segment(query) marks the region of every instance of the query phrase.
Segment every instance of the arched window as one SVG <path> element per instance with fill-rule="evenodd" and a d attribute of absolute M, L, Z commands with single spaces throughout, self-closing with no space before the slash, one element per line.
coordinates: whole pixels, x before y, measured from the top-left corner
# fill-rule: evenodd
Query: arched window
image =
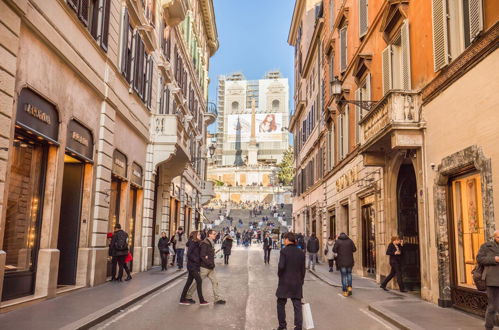
<path fill-rule="evenodd" d="M 272 103 L 272 109 L 273 111 L 277 111 L 279 110 L 279 106 L 280 104 L 279 100 L 273 100 Z"/>
<path fill-rule="evenodd" d="M 232 102 L 232 111 L 238 111 L 239 109 L 239 103 L 237 101 L 233 101 L 235 102 Z"/>

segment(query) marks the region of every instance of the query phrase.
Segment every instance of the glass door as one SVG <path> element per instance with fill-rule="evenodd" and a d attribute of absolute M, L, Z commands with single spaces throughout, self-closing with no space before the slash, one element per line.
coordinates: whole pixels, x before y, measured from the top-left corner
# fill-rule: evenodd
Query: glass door
<path fill-rule="evenodd" d="M 375 232 L 374 211 L 373 206 L 370 204 L 362 206 L 362 230 L 363 264 L 364 272 L 367 276 L 374 277 L 376 276 L 376 253 Z"/>

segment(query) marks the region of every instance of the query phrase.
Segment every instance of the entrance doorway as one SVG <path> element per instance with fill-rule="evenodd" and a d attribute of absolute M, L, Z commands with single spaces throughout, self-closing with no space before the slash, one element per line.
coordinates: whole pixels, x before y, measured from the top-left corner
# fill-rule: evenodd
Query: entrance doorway
<path fill-rule="evenodd" d="M 330 211 L 329 218 L 329 237 L 333 237 L 335 240 L 337 232 L 336 231 L 336 213 L 335 209 L 334 209 Z"/>
<path fill-rule="evenodd" d="M 130 202 L 129 209 L 131 213 L 127 226 L 127 230 L 129 237 L 128 246 L 129 244 L 129 252 L 133 257 L 134 251 L 135 232 L 135 228 L 137 213 L 137 207 L 138 189 L 132 185 L 130 188 Z M 133 258 L 128 265 L 131 272 L 133 269 Z"/>
<path fill-rule="evenodd" d="M 419 237 L 418 224 L 417 189 L 417 183 L 414 168 L 412 164 L 403 164 L 400 168 L 397 181 L 397 203 L 398 235 L 404 240 L 403 258 L 402 271 L 405 288 L 411 291 L 419 291 L 421 286 L 420 265 Z"/>
<path fill-rule="evenodd" d="M 364 274 L 370 277 L 376 277 L 376 254 L 375 233 L 374 210 L 372 204 L 362 206 L 362 234 L 363 262 Z"/>
<path fill-rule="evenodd" d="M 77 266 L 79 239 L 81 211 L 81 207 L 83 190 L 84 163 L 66 154 L 65 159 L 63 179 L 61 201 L 60 220 L 59 224 L 58 243 L 57 247 L 60 252 L 58 275 L 58 285 L 76 285 L 76 280 Z"/>
<path fill-rule="evenodd" d="M 120 213 L 122 182 L 118 177 L 112 176 L 111 184 L 111 188 L 109 200 L 109 208 L 108 233 L 114 233 L 114 228 L 116 224 L 120 223 Z M 108 277 L 112 275 L 112 258 L 109 256 L 107 266 L 107 275 Z M 109 244 L 111 239 L 108 239 L 108 244 Z"/>

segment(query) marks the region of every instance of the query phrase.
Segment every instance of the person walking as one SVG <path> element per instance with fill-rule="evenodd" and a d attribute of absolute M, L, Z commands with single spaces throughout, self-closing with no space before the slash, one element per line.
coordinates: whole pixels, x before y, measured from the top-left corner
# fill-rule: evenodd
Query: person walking
<path fill-rule="evenodd" d="M 352 269 L 354 265 L 354 260 L 353 253 L 356 252 L 356 247 L 354 243 L 345 233 L 341 233 L 335 243 L 333 248 L 333 252 L 337 254 L 337 264 L 340 269 L 342 284 L 343 295 L 346 297 L 352 295 Z"/>
<path fill-rule="evenodd" d="M 477 255 L 477 262 L 485 267 L 484 271 L 485 275 L 485 282 L 487 289 L 488 304 L 485 315 L 485 329 L 490 330 L 494 328 L 494 323 L 497 313 L 499 313 L 499 229 L 494 232 L 493 240 L 482 244 Z"/>
<path fill-rule="evenodd" d="M 209 229 L 207 233 L 207 238 L 200 243 L 200 276 L 203 281 L 206 277 L 211 281 L 215 303 L 216 304 L 225 304 L 226 302 L 222 297 L 219 291 L 218 281 L 216 276 L 215 269 L 215 240 L 217 235 L 217 231 Z M 192 299 L 195 287 L 192 283 L 185 297 L 188 300 Z"/>
<path fill-rule="evenodd" d="M 401 292 L 408 292 L 405 289 L 402 276 L 402 259 L 403 241 L 397 236 L 392 236 L 391 242 L 388 246 L 386 253 L 389 257 L 389 263 L 391 267 L 391 270 L 389 274 L 385 279 L 380 286 L 383 290 L 388 291 L 386 287 L 390 280 L 396 275 L 398 285 Z"/>
<path fill-rule="evenodd" d="M 268 233 L 266 233 L 263 241 L 264 259 L 264 264 L 269 264 L 271 251 L 272 249 L 273 244 L 273 240 L 272 239 Z"/>
<path fill-rule="evenodd" d="M 333 237 L 329 237 L 327 242 L 325 246 L 324 253 L 325 256 L 328 261 L 329 268 L 329 272 L 333 272 L 334 270 L 334 263 L 336 256 L 336 255 L 333 251 L 333 249 L 335 241 Z"/>
<path fill-rule="evenodd" d="M 167 236 L 166 237 L 166 232 L 162 232 L 159 240 L 157 245 L 159 250 L 161 261 L 161 268 L 162 272 L 167 270 L 167 266 L 169 253 L 169 248 L 170 242 Z"/>
<path fill-rule="evenodd" d="M 320 248 L 319 243 L 319 241 L 316 236 L 315 232 L 313 232 L 310 237 L 306 248 L 308 253 L 309 261 L 308 268 L 314 270 L 315 270 L 315 265 L 317 258 L 317 254 Z"/>
<path fill-rule="evenodd" d="M 112 250 L 112 256 L 116 258 L 119 269 L 116 281 L 121 282 L 123 275 L 123 271 L 124 269 L 127 275 L 125 282 L 132 279 L 130 272 L 125 260 L 128 255 L 129 251 L 128 242 L 128 234 L 121 229 L 121 224 L 117 223 L 114 228 L 115 231 L 112 237 L 110 245 L 110 249 Z"/>
<path fill-rule="evenodd" d="M 279 280 L 276 292 L 277 302 L 277 312 L 279 325 L 278 330 L 285 330 L 287 327 L 285 307 L 287 299 L 291 299 L 294 310 L 294 320 L 295 330 L 301 330 L 303 321 L 302 310 L 303 287 L 305 275 L 305 255 L 296 245 L 297 242 L 294 234 L 289 232 L 284 235 L 284 243 L 286 247 L 280 251 L 280 256 L 278 266 L 278 274 Z"/>
<path fill-rule="evenodd" d="M 180 300 L 180 305 L 189 305 L 197 303 L 192 298 L 186 299 L 187 292 L 193 283 L 194 279 L 196 282 L 196 287 L 201 307 L 202 306 L 208 305 L 208 302 L 204 299 L 202 291 L 202 280 L 200 274 L 200 264 L 201 260 L 200 253 L 200 240 L 201 236 L 199 231 L 193 231 L 190 235 L 186 247 L 188 248 L 187 253 L 187 263 L 188 277 L 185 285 L 182 292 Z"/>
<path fill-rule="evenodd" d="M 116 274 L 117 262 L 117 258 L 118 257 L 114 256 L 114 250 L 111 244 L 113 233 L 107 233 L 108 245 L 108 256 L 111 257 L 111 277 L 110 281 L 116 281 Z"/>
<path fill-rule="evenodd" d="M 223 240 L 221 249 L 223 250 L 224 258 L 224 264 L 227 265 L 229 264 L 229 258 L 231 254 L 232 244 L 233 246 L 233 240 L 230 234 L 226 234 Z"/>
<path fill-rule="evenodd" d="M 175 251 L 178 269 L 178 270 L 182 270 L 183 268 L 184 258 L 184 254 L 186 246 L 186 242 L 187 240 L 183 231 L 183 227 L 179 227 L 175 235 L 174 236 Z"/>

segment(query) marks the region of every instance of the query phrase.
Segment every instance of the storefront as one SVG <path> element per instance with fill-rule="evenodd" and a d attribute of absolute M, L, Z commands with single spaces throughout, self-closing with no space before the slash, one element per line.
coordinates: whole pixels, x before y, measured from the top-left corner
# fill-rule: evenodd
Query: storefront
<path fill-rule="evenodd" d="M 139 237 L 136 237 L 137 228 L 136 230 L 137 223 L 141 221 L 137 221 L 140 213 L 140 200 L 142 195 L 143 183 L 143 170 L 141 166 L 136 163 L 132 163 L 131 183 L 130 187 L 129 206 L 129 219 L 125 229 L 129 236 L 129 251 L 134 257 L 135 247 L 138 242 Z M 133 271 L 133 260 L 130 264 L 130 270 Z"/>
<path fill-rule="evenodd" d="M 66 152 L 64 156 L 64 164 L 60 215 L 57 247 L 60 252 L 58 274 L 58 286 L 71 285 L 76 285 L 78 253 L 80 237 L 81 216 L 83 192 L 85 184 L 90 184 L 89 182 L 85 183 L 85 171 L 92 171 L 93 155 L 93 137 L 91 131 L 75 120 L 71 120 L 68 125 L 66 144 Z"/>
<path fill-rule="evenodd" d="M 19 94 L 17 107 L 16 122 L 9 172 L 9 187 L 7 192 L 7 205 L 3 249 L 6 253 L 6 260 L 2 296 L 2 300 L 7 300 L 34 294 L 38 255 L 40 244 L 45 186 L 49 149 L 58 147 L 59 113 L 54 105 L 30 89 L 24 88 Z"/>
<path fill-rule="evenodd" d="M 362 239 L 362 264 L 365 276 L 376 278 L 376 235 L 375 212 L 374 206 L 375 202 L 375 195 L 370 195 L 361 199 L 361 217 Z"/>

